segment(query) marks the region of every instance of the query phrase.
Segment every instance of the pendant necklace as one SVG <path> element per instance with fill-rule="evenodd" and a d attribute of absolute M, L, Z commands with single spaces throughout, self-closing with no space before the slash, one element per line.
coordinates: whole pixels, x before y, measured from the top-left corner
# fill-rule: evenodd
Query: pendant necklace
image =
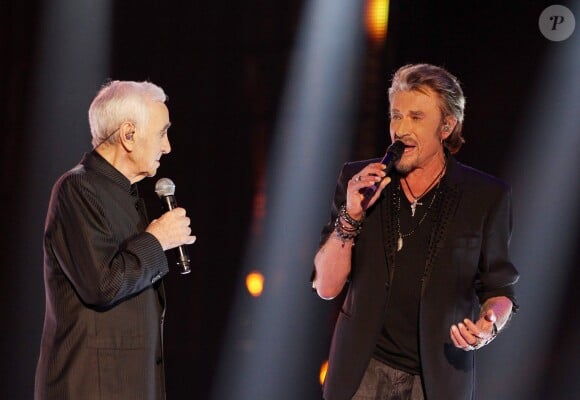
<path fill-rule="evenodd" d="M 403 239 L 410 236 L 415 233 L 415 232 L 423 222 L 433 205 L 438 193 L 439 187 L 441 182 L 440 180 L 435 189 L 435 191 L 426 211 L 418 222 L 413 228 L 412 230 L 407 233 L 401 233 L 400 220 L 401 197 L 404 193 L 399 182 L 399 192 L 397 210 L 397 230 L 398 234 L 397 245 L 397 252 L 403 248 Z M 414 209 L 415 208 L 411 207 L 412 212 L 412 216 L 414 216 Z M 421 197 L 423 197 L 424 193 Z"/>
<path fill-rule="evenodd" d="M 411 216 L 414 217 L 416 210 L 416 206 L 424 204 L 418 201 L 425 196 L 437 182 L 442 176 L 445 170 L 446 166 L 446 161 L 441 170 L 434 179 L 424 191 L 419 196 L 415 196 L 410 187 L 405 176 L 403 179 L 409 192 L 413 198 L 413 200 L 410 205 L 411 211 Z"/>

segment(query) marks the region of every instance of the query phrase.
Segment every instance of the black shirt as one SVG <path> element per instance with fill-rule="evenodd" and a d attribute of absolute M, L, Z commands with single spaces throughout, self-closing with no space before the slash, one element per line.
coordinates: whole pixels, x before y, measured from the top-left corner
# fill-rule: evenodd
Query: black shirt
<path fill-rule="evenodd" d="M 430 216 L 434 215 L 432 208 L 438 187 L 431 190 L 419 200 L 420 205 L 417 205 L 415 215 L 411 215 L 411 204 L 400 188 L 399 193 L 400 202 L 399 217 L 400 231 L 402 239 L 402 246 L 395 256 L 393 280 L 390 286 L 388 302 L 383 327 L 375 351 L 375 358 L 395 368 L 414 374 L 420 374 L 420 364 L 418 344 L 418 320 L 422 278 L 424 273 L 429 241 L 434 222 Z"/>

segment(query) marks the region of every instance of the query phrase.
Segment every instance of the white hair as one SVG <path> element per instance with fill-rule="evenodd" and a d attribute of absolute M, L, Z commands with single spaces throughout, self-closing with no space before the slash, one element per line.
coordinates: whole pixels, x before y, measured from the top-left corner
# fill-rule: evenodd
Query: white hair
<path fill-rule="evenodd" d="M 105 142 L 113 143 L 118 139 L 118 135 L 114 135 L 124 122 L 132 122 L 137 127 L 144 127 L 148 122 L 149 116 L 148 101 L 165 103 L 167 97 L 163 89 L 153 83 L 145 81 L 141 82 L 115 80 L 103 85 L 89 107 L 88 115 L 92 139 L 92 144 L 94 148 Z"/>

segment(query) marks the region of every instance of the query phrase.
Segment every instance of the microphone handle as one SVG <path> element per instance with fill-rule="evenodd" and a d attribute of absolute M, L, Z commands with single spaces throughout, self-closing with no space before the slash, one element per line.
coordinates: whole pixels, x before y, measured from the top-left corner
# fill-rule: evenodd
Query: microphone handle
<path fill-rule="evenodd" d="M 176 249 L 177 264 L 180 269 L 180 273 L 183 274 L 187 274 L 191 272 L 190 265 L 190 259 L 188 253 L 186 249 L 183 245 L 179 245 Z"/>
<path fill-rule="evenodd" d="M 395 162 L 399 158 L 391 152 L 387 152 L 381 161 L 382 164 L 386 165 L 384 172 L 388 175 L 393 167 Z M 378 188 L 381 182 L 376 182 L 373 186 L 365 188 L 362 192 L 364 199 L 368 201 L 374 194 Z"/>
<path fill-rule="evenodd" d="M 187 274 L 191 272 L 190 265 L 190 259 L 186 248 L 182 245 L 181 245 L 177 247 L 176 246 L 175 251 L 177 260 L 177 264 L 180 269 L 180 274 Z M 177 205 L 175 198 L 175 196 L 171 195 L 162 196 L 163 202 L 167 211 L 173 210 Z"/>
<path fill-rule="evenodd" d="M 396 161 L 401 158 L 405 148 L 405 143 L 399 140 L 395 140 L 388 148 L 381 162 L 383 164 L 386 166 L 384 172 L 388 175 L 393 167 Z M 363 199 L 361 204 L 364 210 L 366 209 L 372 197 L 375 193 L 380 185 L 380 182 L 378 182 L 360 192 L 363 194 Z"/>

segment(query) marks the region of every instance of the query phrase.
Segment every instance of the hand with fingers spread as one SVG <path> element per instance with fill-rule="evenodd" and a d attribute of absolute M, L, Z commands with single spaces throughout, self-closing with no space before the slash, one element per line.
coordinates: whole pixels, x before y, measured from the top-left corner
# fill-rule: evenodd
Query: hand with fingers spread
<path fill-rule="evenodd" d="M 457 324 L 452 325 L 450 332 L 451 339 L 455 347 L 468 351 L 479 349 L 492 341 L 497 334 L 497 329 L 495 323 L 497 318 L 493 310 L 489 308 L 475 323 L 467 318 Z"/>

